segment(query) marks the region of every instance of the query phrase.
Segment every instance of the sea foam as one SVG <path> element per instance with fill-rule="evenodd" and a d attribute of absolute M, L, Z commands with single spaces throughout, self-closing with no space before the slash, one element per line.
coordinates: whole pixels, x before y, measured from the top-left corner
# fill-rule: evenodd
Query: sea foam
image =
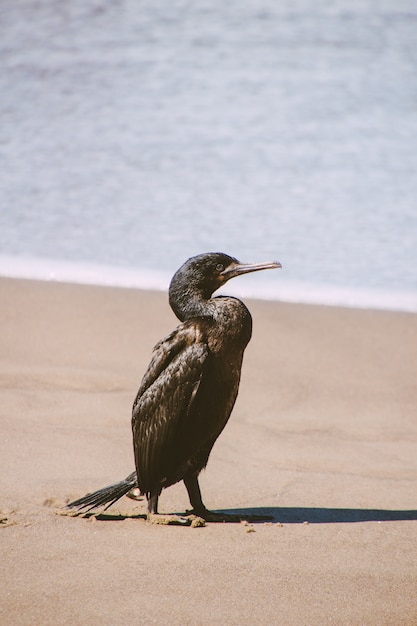
<path fill-rule="evenodd" d="M 275 272 L 265 272 L 258 280 L 248 279 L 229 282 L 223 292 L 234 296 L 285 302 L 410 312 L 417 312 L 417 293 L 400 291 L 388 291 L 289 281 L 283 275 L 277 280 Z M 127 288 L 164 291 L 168 290 L 171 274 L 158 270 L 121 267 L 91 263 L 77 263 L 59 260 L 22 257 L 0 256 L 0 276 L 14 278 Z"/>

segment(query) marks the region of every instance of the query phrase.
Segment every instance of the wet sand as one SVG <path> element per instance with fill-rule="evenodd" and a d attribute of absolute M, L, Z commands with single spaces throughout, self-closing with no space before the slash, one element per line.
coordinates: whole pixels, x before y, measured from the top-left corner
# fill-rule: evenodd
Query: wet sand
<path fill-rule="evenodd" d="M 270 523 L 209 523 L 203 528 L 152 525 L 142 519 L 146 505 L 123 498 L 104 520 L 65 517 L 54 514 L 66 501 L 126 476 L 134 469 L 130 427 L 131 404 L 155 343 L 177 325 L 164 293 L 1 279 L 0 335 L 1 423 L 0 474 L 2 520 L 0 531 L 2 582 L 0 586 L 0 622 L 9 625 L 56 624 L 320 624 L 403 625 L 417 624 L 417 499 L 417 353 L 417 315 L 254 301 L 248 303 L 254 319 L 254 334 L 245 356 L 240 394 L 231 420 L 214 449 L 201 481 L 205 504 L 214 510 L 271 515 Z M 184 486 L 179 484 L 162 493 L 161 511 L 182 512 L 189 506 Z"/>

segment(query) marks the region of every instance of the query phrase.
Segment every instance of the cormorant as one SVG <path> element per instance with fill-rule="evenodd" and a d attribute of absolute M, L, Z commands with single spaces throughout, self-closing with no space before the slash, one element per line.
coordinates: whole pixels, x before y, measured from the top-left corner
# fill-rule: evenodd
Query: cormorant
<path fill-rule="evenodd" d="M 187 489 L 193 513 L 208 520 L 212 516 L 203 503 L 197 476 L 207 464 L 212 447 L 228 421 L 238 393 L 243 354 L 252 334 L 252 318 L 246 306 L 237 298 L 221 296 L 212 297 L 213 293 L 231 278 L 251 272 L 282 267 L 278 262 L 243 264 L 223 253 L 205 253 L 191 258 L 184 263 L 173 276 L 169 289 L 169 302 L 172 309 L 182 323 L 170 334 L 155 346 L 151 362 L 144 376 L 133 405 L 132 416 L 133 441 L 136 470 L 121 482 L 111 485 L 70 503 L 67 507 L 90 510 L 107 503 L 112 504 L 136 486 L 147 498 L 149 515 L 158 513 L 158 499 L 163 489 L 183 480 Z"/>

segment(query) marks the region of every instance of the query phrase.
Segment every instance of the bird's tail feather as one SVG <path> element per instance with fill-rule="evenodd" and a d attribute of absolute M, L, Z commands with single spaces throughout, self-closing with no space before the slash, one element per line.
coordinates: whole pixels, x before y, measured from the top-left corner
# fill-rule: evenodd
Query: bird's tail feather
<path fill-rule="evenodd" d="M 73 508 L 78 510 L 88 512 L 93 509 L 107 504 L 104 510 L 105 510 L 127 493 L 133 488 L 137 487 L 136 470 L 123 480 L 117 483 L 110 485 L 88 494 L 66 505 L 66 508 Z"/>

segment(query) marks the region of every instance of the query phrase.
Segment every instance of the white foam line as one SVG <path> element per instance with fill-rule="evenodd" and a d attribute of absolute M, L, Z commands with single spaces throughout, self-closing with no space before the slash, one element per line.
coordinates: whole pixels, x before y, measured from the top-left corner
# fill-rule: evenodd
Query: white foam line
<path fill-rule="evenodd" d="M 153 270 L 141 270 L 89 263 L 78 264 L 60 260 L 16 257 L 0 256 L 0 276 L 7 277 L 81 284 L 109 286 L 155 290 L 166 290 L 169 285 L 170 278 L 168 274 Z"/>
<path fill-rule="evenodd" d="M 353 289 L 323 285 L 289 282 L 281 279 L 274 282 L 262 281 L 245 285 L 243 280 L 229 283 L 224 293 L 243 297 L 297 303 L 324 305 L 411 312 L 417 312 L 417 293 L 409 292 L 394 292 L 379 290 Z M 167 273 L 155 270 L 143 270 L 102 265 L 90 263 L 81 264 L 47 259 L 0 256 L 0 276 L 9 277 L 61 282 L 167 291 L 171 276 Z"/>
<path fill-rule="evenodd" d="M 357 288 L 353 289 L 324 285 L 315 285 L 303 283 L 291 283 L 282 281 L 279 285 L 261 285 L 248 288 L 244 286 L 231 285 L 227 292 L 231 295 L 286 302 L 368 309 L 388 310 L 410 312 L 417 312 L 417 294 L 410 292 L 394 292 L 379 290 L 368 290 Z"/>

